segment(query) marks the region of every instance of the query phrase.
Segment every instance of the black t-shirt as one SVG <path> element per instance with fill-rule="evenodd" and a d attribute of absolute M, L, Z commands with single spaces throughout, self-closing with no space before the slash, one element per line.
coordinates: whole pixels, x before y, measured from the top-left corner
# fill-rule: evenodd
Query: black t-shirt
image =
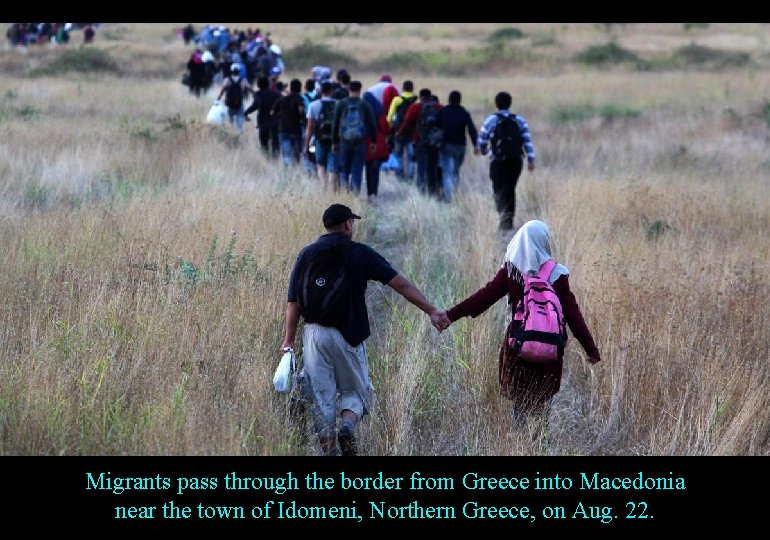
<path fill-rule="evenodd" d="M 304 116 L 300 111 L 300 107 L 304 108 L 304 102 L 300 94 L 296 93 L 292 93 L 281 97 L 273 104 L 272 109 L 274 115 L 278 114 L 279 122 L 279 133 L 292 134 L 299 133 Z"/>
<path fill-rule="evenodd" d="M 349 309 L 345 322 L 339 329 L 346 341 L 352 346 L 357 346 L 370 336 L 370 330 L 367 307 L 365 300 L 365 292 L 369 280 L 376 280 L 387 285 L 398 273 L 386 259 L 370 247 L 364 244 L 352 241 L 342 232 L 334 232 L 320 236 L 316 242 L 307 246 L 300 252 L 291 274 L 288 291 L 288 302 L 297 302 L 297 289 L 304 265 L 313 255 L 317 250 L 324 250 L 341 242 L 351 242 L 349 271 L 352 282 L 352 291 Z"/>

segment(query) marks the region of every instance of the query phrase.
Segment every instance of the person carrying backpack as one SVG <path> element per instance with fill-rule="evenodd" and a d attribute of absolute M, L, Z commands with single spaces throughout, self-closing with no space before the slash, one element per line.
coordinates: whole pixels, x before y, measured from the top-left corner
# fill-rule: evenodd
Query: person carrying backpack
<path fill-rule="evenodd" d="M 365 295 L 368 281 L 376 280 L 390 287 L 433 319 L 439 319 L 438 309 L 382 256 L 369 246 L 352 240 L 356 220 L 362 219 L 343 204 L 333 204 L 324 211 L 322 219 L 326 233 L 299 253 L 289 278 L 284 339 L 280 350 L 293 349 L 300 317 L 304 320 L 302 340 L 305 376 L 311 387 L 313 419 L 323 453 L 330 456 L 337 455 L 337 441 L 343 455 L 357 455 L 357 445 L 354 432 L 357 422 L 370 412 L 373 404 L 373 388 L 369 375 L 365 341 L 371 335 Z M 335 441 L 336 422 L 339 413 L 341 424 Z"/>
<path fill-rule="evenodd" d="M 376 141 L 376 119 L 370 105 L 361 98 L 362 83 L 357 80 L 350 82 L 349 89 L 350 95 L 337 103 L 333 125 L 333 152 L 338 156 L 339 182 L 349 190 L 359 194 L 361 188 L 366 151 L 366 140 Z M 370 142 L 370 148 L 372 152 L 376 151 L 375 142 Z"/>
<path fill-rule="evenodd" d="M 230 123 L 235 125 L 238 130 L 242 130 L 244 121 L 244 102 L 248 94 L 252 91 L 247 80 L 241 76 L 241 68 L 240 64 L 234 63 L 230 67 L 230 75 L 225 80 L 218 96 L 217 100 L 221 99 L 224 94 L 225 98 L 224 104 L 228 109 L 228 116 Z"/>
<path fill-rule="evenodd" d="M 512 230 L 515 211 L 515 189 L 523 168 L 523 157 L 526 153 L 529 172 L 535 171 L 535 152 L 528 124 L 524 117 L 510 112 L 512 97 L 508 92 L 499 92 L 495 98 L 495 104 L 498 109 L 496 113 L 487 117 L 479 131 L 478 145 L 482 155 L 490 155 L 489 175 L 492 182 L 496 208 L 499 215 L 499 230 Z"/>
<path fill-rule="evenodd" d="M 308 153 L 311 140 L 315 141 L 316 168 L 319 177 L 326 187 L 332 187 L 335 191 L 338 190 L 336 156 L 332 150 L 333 136 L 333 125 L 336 102 L 331 96 L 332 92 L 332 82 L 327 80 L 321 84 L 321 95 L 320 100 L 316 100 L 310 103 L 307 113 L 307 125 L 306 129 L 304 151 Z"/>
<path fill-rule="evenodd" d="M 569 271 L 565 266 L 555 263 L 551 255 L 550 233 L 547 224 L 538 220 L 531 220 L 522 225 L 508 245 L 501 267 L 492 280 L 462 301 L 446 311 L 441 310 L 432 321 L 437 328 L 444 330 L 460 318 L 468 316 L 476 318 L 504 296 L 508 295 L 509 303 L 515 311 L 501 343 L 499 357 L 499 381 L 501 394 L 513 402 L 514 420 L 520 423 L 527 415 L 534 414 L 547 418 L 550 400 L 559 391 L 563 365 L 563 352 L 567 337 L 565 323 L 584 350 L 589 364 L 595 364 L 601 360 L 600 353 L 586 324 L 577 301 L 569 285 Z M 547 345 L 556 345 L 555 352 L 551 348 L 550 355 L 530 354 L 527 340 L 536 341 L 534 348 L 548 349 Z M 539 318 L 534 328 L 530 328 L 527 320 Z M 553 322 L 553 329 L 546 324 L 549 320 Z M 525 300 L 530 300 L 529 305 L 525 305 Z"/>
<path fill-rule="evenodd" d="M 396 134 L 396 138 L 404 138 L 411 132 L 414 149 L 414 155 L 417 166 L 417 179 L 416 184 L 421 193 L 435 195 L 438 190 L 438 159 L 439 147 L 431 143 L 429 135 L 435 125 L 436 117 L 442 105 L 434 100 L 431 90 L 423 87 L 419 92 L 419 100 L 411 105 L 407 111 L 401 126 Z"/>
<path fill-rule="evenodd" d="M 395 171 L 396 178 L 404 181 L 414 179 L 414 146 L 412 142 L 412 132 L 397 136 L 409 108 L 417 100 L 417 96 L 413 93 L 414 87 L 412 80 L 405 80 L 402 85 L 402 90 L 400 95 L 393 98 L 387 113 L 387 120 L 390 127 L 390 134 L 387 144 L 392 153 L 396 158 L 398 165 Z M 406 151 L 406 166 L 404 166 L 404 155 Z"/>

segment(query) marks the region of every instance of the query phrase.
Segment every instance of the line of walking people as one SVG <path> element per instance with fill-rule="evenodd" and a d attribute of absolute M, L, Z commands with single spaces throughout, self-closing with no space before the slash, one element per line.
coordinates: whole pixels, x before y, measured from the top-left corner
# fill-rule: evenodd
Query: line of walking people
<path fill-rule="evenodd" d="M 237 73 L 226 80 L 219 97 L 228 94 L 228 86 L 237 86 L 240 95 L 253 94 L 252 104 L 244 110 L 242 98 L 230 109 L 231 119 L 239 129 L 252 112 L 256 112 L 260 146 L 271 158 L 280 156 L 284 165 L 296 164 L 304 167 L 308 174 L 317 175 L 326 186 L 336 192 L 342 188 L 360 194 L 364 179 L 370 200 L 378 195 L 380 174 L 383 169 L 392 170 L 397 178 L 405 182 L 414 182 L 420 192 L 448 203 L 453 201 L 460 183 L 460 171 L 470 144 L 473 154 L 489 156 L 489 173 L 501 230 L 512 230 L 515 211 L 515 189 L 526 158 L 529 172 L 535 170 L 535 152 L 528 123 L 522 116 L 511 112 L 512 98 L 508 92 L 499 92 L 495 97 L 496 112 L 487 116 L 480 129 L 476 128 L 469 112 L 462 104 L 462 92 L 452 89 L 444 106 L 430 88 L 423 88 L 415 95 L 413 81 L 405 80 L 399 92 L 389 74 L 383 74 L 379 81 L 364 91 L 361 81 L 353 80 L 345 69 L 338 70 L 335 82 L 326 77 L 319 81 L 313 68 L 313 78 L 306 80 L 304 87 L 299 79 L 290 80 L 288 92 L 271 85 L 267 78 L 257 79 L 257 92 L 252 92 L 247 81 Z"/>

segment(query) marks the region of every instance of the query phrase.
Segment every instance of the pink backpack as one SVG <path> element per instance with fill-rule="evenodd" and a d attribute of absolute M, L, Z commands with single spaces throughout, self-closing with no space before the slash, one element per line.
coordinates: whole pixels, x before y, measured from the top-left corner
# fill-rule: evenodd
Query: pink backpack
<path fill-rule="evenodd" d="M 550 363 L 562 359 L 567 338 L 566 327 L 560 301 L 549 281 L 549 277 L 556 264 L 551 258 L 542 265 L 537 275 L 524 275 L 524 292 L 522 300 L 518 304 L 513 318 L 515 330 L 509 338 L 509 344 L 516 355 L 527 361 L 537 363 Z M 521 324 L 514 323 L 521 320 Z"/>

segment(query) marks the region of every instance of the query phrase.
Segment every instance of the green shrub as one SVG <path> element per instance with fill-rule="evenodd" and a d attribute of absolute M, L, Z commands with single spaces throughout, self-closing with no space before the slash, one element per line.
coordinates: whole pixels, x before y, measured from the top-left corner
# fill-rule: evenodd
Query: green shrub
<path fill-rule="evenodd" d="M 567 104 L 558 106 L 553 110 L 552 115 L 553 120 L 558 123 L 564 123 L 581 122 L 594 117 L 596 113 L 595 107 L 591 104 L 585 103 L 583 104 Z"/>
<path fill-rule="evenodd" d="M 306 40 L 302 43 L 287 51 L 283 54 L 284 60 L 287 66 L 292 66 L 293 69 L 308 70 L 316 65 L 335 66 L 345 66 L 349 68 L 354 68 L 358 67 L 358 62 L 352 57 L 346 54 L 332 50 L 328 45 L 311 42 Z"/>
<path fill-rule="evenodd" d="M 117 63 L 110 55 L 107 51 L 92 47 L 81 47 L 66 50 L 62 54 L 55 57 L 51 62 L 32 71 L 30 75 L 59 75 L 72 72 L 91 73 L 118 73 L 119 69 Z"/>
<path fill-rule="evenodd" d="M 491 42 L 506 41 L 523 38 L 525 36 L 524 32 L 517 28 L 513 27 L 508 27 L 504 28 L 501 28 L 493 32 L 488 36 L 487 40 Z"/>
<path fill-rule="evenodd" d="M 630 51 L 621 47 L 614 42 L 610 42 L 606 44 L 590 46 L 575 57 L 577 61 L 583 64 L 603 66 L 627 62 L 635 63 L 639 63 L 640 59 L 637 55 Z"/>
<path fill-rule="evenodd" d="M 690 65 L 694 65 L 716 69 L 744 66 L 749 62 L 750 58 L 749 54 L 744 52 L 733 52 L 721 51 L 692 43 L 676 50 L 672 57 L 672 64 L 676 66 L 683 67 Z"/>
<path fill-rule="evenodd" d="M 642 112 L 640 109 L 627 105 L 611 104 L 605 104 L 600 108 L 599 115 L 606 121 L 610 121 L 623 118 L 636 118 L 640 116 Z"/>
<path fill-rule="evenodd" d="M 709 27 L 709 23 L 683 23 L 683 26 L 684 30 L 688 31 L 692 29 L 704 29 Z"/>

